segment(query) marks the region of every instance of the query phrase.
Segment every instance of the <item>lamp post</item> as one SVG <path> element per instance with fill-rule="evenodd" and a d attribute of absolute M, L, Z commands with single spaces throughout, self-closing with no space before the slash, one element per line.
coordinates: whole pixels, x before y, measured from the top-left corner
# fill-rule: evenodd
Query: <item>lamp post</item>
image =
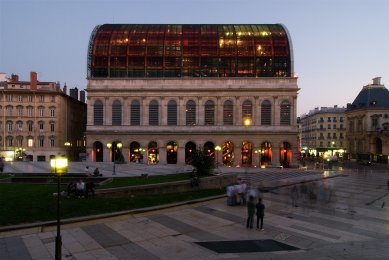
<path fill-rule="evenodd" d="M 64 143 L 65 148 L 66 146 L 66 151 L 68 158 L 70 158 L 71 160 L 72 156 L 70 156 L 70 150 L 69 150 L 72 145 L 69 141 L 68 141 Z"/>
<path fill-rule="evenodd" d="M 216 156 L 216 165 L 218 168 L 219 164 L 218 160 L 219 156 L 219 152 L 221 151 L 221 147 L 218 145 L 215 147 L 216 153 L 217 151 Z"/>
<path fill-rule="evenodd" d="M 53 174 L 57 176 L 57 233 L 55 243 L 55 258 L 56 260 L 60 260 L 62 255 L 61 252 L 62 245 L 62 241 L 60 231 L 60 226 L 61 222 L 60 217 L 60 199 L 61 195 L 60 191 L 61 179 L 61 175 L 67 172 L 68 164 L 68 159 L 64 157 L 58 157 L 50 160 L 50 164 L 52 173 Z"/>
<path fill-rule="evenodd" d="M 122 147 L 122 143 L 118 142 L 120 143 L 116 143 L 116 147 L 114 147 L 111 143 L 107 143 L 107 148 L 110 149 L 112 148 L 112 152 L 113 168 L 113 175 L 116 175 L 115 163 L 116 159 L 115 158 L 116 150 L 117 148 L 121 149 Z"/>

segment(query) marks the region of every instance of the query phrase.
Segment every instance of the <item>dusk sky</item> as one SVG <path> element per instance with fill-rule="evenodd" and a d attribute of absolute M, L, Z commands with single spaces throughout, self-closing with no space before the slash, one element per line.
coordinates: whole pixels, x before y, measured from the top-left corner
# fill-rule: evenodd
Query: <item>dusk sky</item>
<path fill-rule="evenodd" d="M 80 89 L 86 88 L 87 49 L 91 32 L 96 25 L 107 23 L 190 23 L 257 24 L 280 23 L 286 26 L 291 36 L 293 45 L 295 72 L 299 77 L 298 116 L 316 107 L 337 105 L 341 107 L 353 101 L 363 86 L 372 83 L 372 78 L 380 76 L 384 85 L 389 87 L 389 0 L 235 0 L 103 0 L 0 0 L 0 71 L 9 75 L 18 73 L 20 80 L 29 80 L 29 71 L 37 71 L 39 81 L 59 81 L 62 87 L 65 81 L 69 89 L 76 86 Z"/>

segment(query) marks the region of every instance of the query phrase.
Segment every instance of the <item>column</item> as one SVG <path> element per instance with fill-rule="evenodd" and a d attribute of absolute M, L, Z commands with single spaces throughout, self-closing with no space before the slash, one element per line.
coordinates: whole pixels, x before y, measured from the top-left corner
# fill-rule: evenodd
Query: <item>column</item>
<path fill-rule="evenodd" d="M 183 147 L 179 146 L 177 152 L 177 165 L 185 165 L 185 147 Z"/>
<path fill-rule="evenodd" d="M 129 109 L 127 97 L 124 97 L 122 101 L 122 125 L 129 125 Z"/>
<path fill-rule="evenodd" d="M 121 149 L 123 157 L 124 157 L 124 161 L 127 163 L 130 162 L 129 153 L 129 147 L 124 147 L 124 144 L 122 148 L 123 149 Z"/>
<path fill-rule="evenodd" d="M 182 126 L 186 125 L 186 102 L 184 98 L 182 97 L 180 97 L 178 101 L 178 125 Z"/>
<path fill-rule="evenodd" d="M 234 119 L 235 126 L 241 126 L 242 124 L 242 110 L 240 97 L 235 97 L 234 112 L 235 121 Z"/>
<path fill-rule="evenodd" d="M 167 163 L 166 151 L 166 147 L 164 145 L 163 147 L 159 146 L 159 162 L 158 164 L 166 165 Z"/>
<path fill-rule="evenodd" d="M 279 146 L 275 146 L 273 147 L 272 148 L 272 162 L 271 162 L 272 164 L 279 165 L 280 163 L 280 148 Z"/>
<path fill-rule="evenodd" d="M 197 125 L 199 125 L 203 126 L 205 124 L 204 111 L 204 102 L 202 98 L 203 97 L 198 97 L 197 107 L 196 111 L 198 112 L 196 114 L 197 118 L 196 123 L 197 121 Z"/>
<path fill-rule="evenodd" d="M 148 113 L 149 111 L 148 106 L 149 100 L 146 98 L 142 98 L 141 101 L 141 107 L 140 116 L 141 120 L 140 125 L 148 125 Z"/>
<path fill-rule="evenodd" d="M 280 116 L 279 118 L 280 113 L 278 101 L 278 97 L 276 96 L 274 97 L 273 98 L 272 115 L 272 122 L 273 126 L 279 126 L 280 124 Z"/>
<path fill-rule="evenodd" d="M 104 103 L 104 125 L 111 125 L 112 123 L 112 105 L 109 99 L 110 98 L 105 98 Z"/>
<path fill-rule="evenodd" d="M 223 101 L 219 98 L 221 97 L 217 97 L 216 110 L 216 125 L 218 126 L 222 126 L 223 124 Z"/>
<path fill-rule="evenodd" d="M 167 102 L 168 102 L 163 96 L 160 101 L 160 110 L 161 118 L 160 125 L 167 125 Z"/>
<path fill-rule="evenodd" d="M 234 166 L 238 165 L 242 165 L 241 154 L 242 156 L 242 142 L 240 141 L 238 142 L 234 142 Z"/>

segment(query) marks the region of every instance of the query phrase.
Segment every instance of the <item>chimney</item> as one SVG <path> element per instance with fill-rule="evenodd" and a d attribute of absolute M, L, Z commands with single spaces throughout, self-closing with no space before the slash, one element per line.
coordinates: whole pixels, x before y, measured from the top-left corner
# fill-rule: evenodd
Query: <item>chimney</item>
<path fill-rule="evenodd" d="M 80 101 L 84 103 L 85 103 L 85 92 L 86 91 L 82 90 L 80 92 Z"/>
<path fill-rule="evenodd" d="M 15 83 L 19 81 L 19 76 L 16 74 L 12 74 L 11 77 L 11 82 L 14 83 Z"/>
<path fill-rule="evenodd" d="M 380 80 L 381 82 L 381 77 L 376 77 L 374 78 L 373 79 L 373 85 L 381 85 Z"/>
<path fill-rule="evenodd" d="M 33 90 L 37 90 L 37 73 L 35 72 L 30 72 L 30 89 Z"/>

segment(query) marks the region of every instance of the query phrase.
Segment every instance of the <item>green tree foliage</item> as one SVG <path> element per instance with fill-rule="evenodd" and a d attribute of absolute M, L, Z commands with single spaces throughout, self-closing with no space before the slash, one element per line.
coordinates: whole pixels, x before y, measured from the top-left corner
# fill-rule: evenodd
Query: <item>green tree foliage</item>
<path fill-rule="evenodd" d="M 196 170 L 199 175 L 209 175 L 211 172 L 215 167 L 215 160 L 204 151 L 200 150 L 197 150 L 193 152 L 191 160 L 191 164 Z"/>

